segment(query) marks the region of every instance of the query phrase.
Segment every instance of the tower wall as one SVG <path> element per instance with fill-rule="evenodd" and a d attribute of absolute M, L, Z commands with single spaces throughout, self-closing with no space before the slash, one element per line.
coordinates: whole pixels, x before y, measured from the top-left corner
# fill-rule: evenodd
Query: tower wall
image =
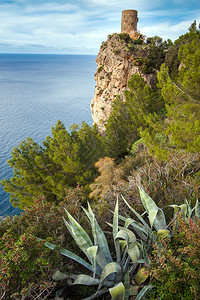
<path fill-rule="evenodd" d="M 122 11 L 121 28 L 121 33 L 127 33 L 131 36 L 135 36 L 134 35 L 137 31 L 137 24 L 138 20 L 137 13 L 139 13 L 135 10 L 126 10 Z"/>

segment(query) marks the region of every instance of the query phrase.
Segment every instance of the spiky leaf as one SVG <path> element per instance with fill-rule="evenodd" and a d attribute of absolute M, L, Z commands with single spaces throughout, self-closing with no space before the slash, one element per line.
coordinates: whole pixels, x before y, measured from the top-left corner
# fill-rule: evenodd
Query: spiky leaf
<path fill-rule="evenodd" d="M 120 282 L 120 283 L 113 287 L 109 289 L 109 291 L 113 300 L 124 300 L 125 294 L 125 288 L 122 282 Z"/>

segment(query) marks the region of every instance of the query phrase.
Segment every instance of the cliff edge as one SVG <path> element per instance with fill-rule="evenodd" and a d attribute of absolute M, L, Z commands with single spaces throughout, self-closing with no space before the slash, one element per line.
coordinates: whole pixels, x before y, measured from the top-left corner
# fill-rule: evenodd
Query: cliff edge
<path fill-rule="evenodd" d="M 136 40 L 131 38 L 129 34 L 126 33 L 116 34 L 109 35 L 107 41 L 102 43 L 101 47 L 96 59 L 97 66 L 97 70 L 95 74 L 96 85 L 95 88 L 94 96 L 91 102 L 91 110 L 93 122 L 97 124 L 99 132 L 103 133 L 105 130 L 105 124 L 109 117 L 112 110 L 113 103 L 118 94 L 122 100 L 125 102 L 124 91 L 128 89 L 128 81 L 134 74 L 138 74 L 145 79 L 150 86 L 152 85 L 155 80 L 155 71 L 149 74 L 145 74 L 143 66 L 149 55 L 148 46 L 144 45 L 143 39 L 142 35 L 138 35 Z"/>

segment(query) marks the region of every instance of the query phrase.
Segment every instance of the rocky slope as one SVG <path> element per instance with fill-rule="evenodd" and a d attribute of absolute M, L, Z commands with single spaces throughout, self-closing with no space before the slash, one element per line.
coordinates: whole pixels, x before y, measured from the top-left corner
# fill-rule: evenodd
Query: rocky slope
<path fill-rule="evenodd" d="M 145 79 L 150 86 L 155 81 L 155 74 L 143 74 L 142 67 L 144 62 L 148 56 L 148 47 L 136 44 L 139 42 L 143 42 L 141 40 L 133 41 L 128 34 L 114 34 L 109 36 L 106 42 L 103 42 L 96 59 L 97 69 L 95 76 L 96 84 L 94 96 L 91 102 L 91 109 L 93 121 L 97 124 L 100 133 L 104 133 L 106 122 L 112 110 L 113 103 L 118 94 L 124 102 L 124 91 L 128 89 L 128 81 L 132 76 L 132 75 L 137 73 Z"/>

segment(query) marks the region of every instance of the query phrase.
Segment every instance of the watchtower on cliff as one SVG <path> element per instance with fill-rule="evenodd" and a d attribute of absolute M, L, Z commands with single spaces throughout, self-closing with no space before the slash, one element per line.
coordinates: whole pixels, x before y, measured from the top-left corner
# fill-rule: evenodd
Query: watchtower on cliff
<path fill-rule="evenodd" d="M 123 11 L 122 11 L 121 28 L 121 33 L 127 33 L 133 38 L 135 38 L 137 35 L 137 25 L 138 19 L 137 14 L 139 13 L 135 10 L 125 10 Z"/>

